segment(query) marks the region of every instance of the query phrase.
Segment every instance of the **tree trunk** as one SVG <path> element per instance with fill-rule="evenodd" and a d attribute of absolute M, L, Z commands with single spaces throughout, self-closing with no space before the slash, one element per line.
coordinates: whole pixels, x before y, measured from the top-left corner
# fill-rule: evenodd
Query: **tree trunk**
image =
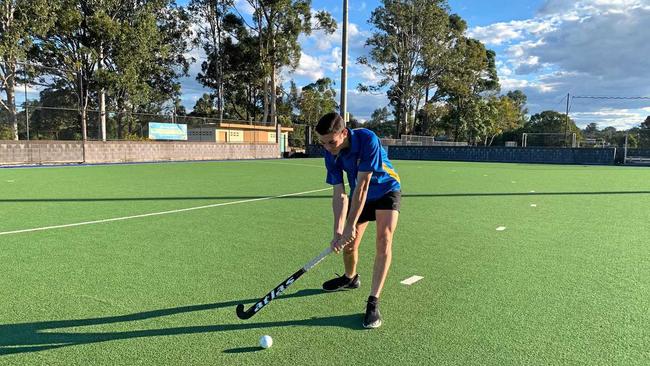
<path fill-rule="evenodd" d="M 263 103 L 263 107 L 264 111 L 262 121 L 264 123 L 268 122 L 269 112 L 269 82 L 267 77 L 265 77 L 264 82 Z"/>
<path fill-rule="evenodd" d="M 18 131 L 17 114 L 15 98 L 15 80 L 16 64 L 12 63 L 8 68 L 8 73 L 6 93 L 7 97 L 7 106 L 9 110 L 10 123 L 12 127 L 13 137 L 14 140 L 19 140 Z"/>
<path fill-rule="evenodd" d="M 219 124 L 223 123 L 223 115 L 224 103 L 223 99 L 224 95 L 223 90 L 223 58 L 221 57 L 223 54 L 222 50 L 221 27 L 221 23 L 219 18 L 217 18 L 217 48 L 219 57 L 218 70 L 218 76 L 217 80 L 218 86 L 217 94 L 218 94 L 217 106 L 219 113 Z"/>
<path fill-rule="evenodd" d="M 85 141 L 87 140 L 87 110 L 85 107 L 81 109 L 80 114 L 81 118 L 82 134 L 82 140 Z"/>
<path fill-rule="evenodd" d="M 401 100 L 398 100 L 398 102 L 396 108 L 396 114 L 395 118 L 396 128 L 396 133 L 394 138 L 396 139 L 400 139 L 401 111 Z"/>
<path fill-rule="evenodd" d="M 83 83 L 83 75 L 81 69 L 78 75 L 79 97 L 79 116 L 81 125 L 82 141 L 86 142 L 87 138 L 87 101 L 86 99 L 87 93 Z"/>
<path fill-rule="evenodd" d="M 105 96 L 105 90 L 102 88 L 99 93 L 99 103 L 100 123 L 99 132 L 101 141 L 106 141 L 106 119 Z M 100 45 L 99 52 L 98 69 L 101 71 L 103 64 L 104 53 L 103 50 L 103 45 Z"/>
<path fill-rule="evenodd" d="M 407 107 L 405 102 L 403 100 L 402 103 L 402 109 L 404 110 L 402 113 L 402 122 L 404 133 L 408 135 L 408 126 L 409 116 L 408 107 Z M 400 137 L 401 139 L 401 134 Z"/>
<path fill-rule="evenodd" d="M 122 116 L 122 112 L 120 111 L 117 116 L 116 123 L 117 121 L 117 138 L 119 141 L 122 137 L 122 121 L 123 117 Z"/>
<path fill-rule="evenodd" d="M 271 123 L 274 127 L 278 123 L 277 114 L 277 93 L 276 66 L 274 61 L 271 68 L 271 81 L 270 92 L 271 90 L 270 97 L 271 99 L 270 108 Z M 276 138 L 277 140 L 277 135 Z"/>

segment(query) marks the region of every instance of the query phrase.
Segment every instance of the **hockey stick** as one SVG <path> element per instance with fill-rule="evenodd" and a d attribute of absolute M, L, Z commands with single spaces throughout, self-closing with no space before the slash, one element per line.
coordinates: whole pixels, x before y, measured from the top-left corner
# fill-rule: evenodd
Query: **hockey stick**
<path fill-rule="evenodd" d="M 247 310 L 244 310 L 244 305 L 242 304 L 237 305 L 236 309 L 237 315 L 240 319 L 249 319 L 270 302 L 280 295 L 282 293 L 301 276 L 321 261 L 332 252 L 332 248 L 328 247 L 303 267 L 285 280 L 279 285 L 265 296 L 257 301 L 256 303 Z"/>

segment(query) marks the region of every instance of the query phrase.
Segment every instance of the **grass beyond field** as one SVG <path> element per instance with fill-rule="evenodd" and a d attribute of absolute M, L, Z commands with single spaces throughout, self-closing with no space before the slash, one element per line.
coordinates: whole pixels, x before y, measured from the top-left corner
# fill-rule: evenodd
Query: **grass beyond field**
<path fill-rule="evenodd" d="M 243 301 L 249 306 L 323 250 L 331 238 L 331 196 L 321 159 L 287 160 L 178 163 L 18 169 L 0 169 L 0 295 L 0 364 L 24 365 L 460 365 L 650 365 L 650 169 L 640 168 L 404 161 L 394 161 L 403 185 L 402 213 L 394 241 L 393 264 L 380 302 L 385 324 L 375 331 L 360 327 L 370 283 L 374 248 L 374 223 L 367 230 L 360 253 L 361 290 L 322 294 L 320 284 L 343 270 L 340 256 L 332 255 L 291 286 L 287 292 L 248 321 L 237 319 L 234 306 Z M 266 334 L 274 338 L 273 348 L 260 350 L 257 339 Z M 425 277 L 409 287 L 399 282 L 414 275 Z"/>

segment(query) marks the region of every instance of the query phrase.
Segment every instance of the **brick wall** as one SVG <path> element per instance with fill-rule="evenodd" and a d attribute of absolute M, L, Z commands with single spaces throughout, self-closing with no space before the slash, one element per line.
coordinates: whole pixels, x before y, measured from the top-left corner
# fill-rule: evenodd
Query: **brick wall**
<path fill-rule="evenodd" d="M 147 162 L 162 161 L 255 159 L 264 158 L 280 158 L 278 144 L 222 144 L 210 142 L 173 142 L 151 141 L 88 141 L 85 146 L 85 163 Z M 76 141 L 0 141 L 0 164 L 43 164 L 66 163 L 79 163 L 84 162 L 84 154 L 83 143 Z"/>
<path fill-rule="evenodd" d="M 11 164 L 70 163 L 82 161 L 82 146 L 81 142 L 73 141 L 33 141 L 29 142 L 21 141 L 0 141 L 0 164 Z"/>

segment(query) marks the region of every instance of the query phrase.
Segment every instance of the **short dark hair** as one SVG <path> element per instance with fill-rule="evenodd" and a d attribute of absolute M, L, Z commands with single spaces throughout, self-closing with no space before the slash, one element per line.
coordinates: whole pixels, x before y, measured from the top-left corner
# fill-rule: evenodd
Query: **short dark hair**
<path fill-rule="evenodd" d="M 319 121 L 316 127 L 316 130 L 319 135 L 325 135 L 333 132 L 337 133 L 342 131 L 345 127 L 345 121 L 338 113 L 332 112 L 323 116 Z"/>

